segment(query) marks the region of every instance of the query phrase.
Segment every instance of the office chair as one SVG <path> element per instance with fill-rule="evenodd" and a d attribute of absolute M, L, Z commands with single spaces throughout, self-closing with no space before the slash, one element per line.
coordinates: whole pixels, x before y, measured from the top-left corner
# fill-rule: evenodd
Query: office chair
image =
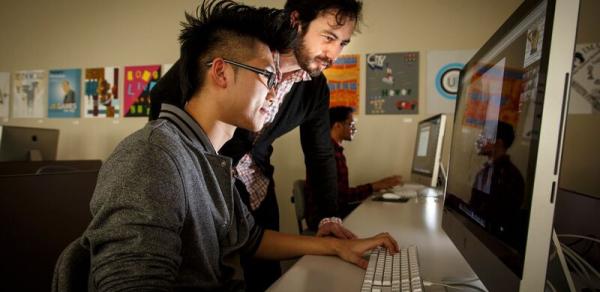
<path fill-rule="evenodd" d="M 88 282 L 90 267 L 90 252 L 80 244 L 81 236 L 68 245 L 59 256 L 55 266 L 51 291 L 54 292 L 65 292 L 88 291 Z"/>
<path fill-rule="evenodd" d="M 305 180 L 297 180 L 293 183 L 293 187 L 291 201 L 295 207 L 297 226 L 298 224 L 298 233 L 301 235 L 314 235 L 315 233 L 311 231 L 304 227 L 305 223 L 302 222 L 306 220 L 306 209 L 305 211 L 306 203 L 304 190 L 305 188 Z"/>

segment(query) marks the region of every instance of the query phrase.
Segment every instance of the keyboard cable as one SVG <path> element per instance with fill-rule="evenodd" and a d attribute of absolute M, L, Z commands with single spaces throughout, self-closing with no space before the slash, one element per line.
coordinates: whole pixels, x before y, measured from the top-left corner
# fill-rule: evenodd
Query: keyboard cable
<path fill-rule="evenodd" d="M 433 286 L 441 286 L 453 289 L 462 289 L 466 287 L 477 290 L 478 291 L 485 292 L 489 292 L 477 286 L 469 284 L 463 283 L 455 283 L 451 285 L 442 283 L 438 283 L 424 280 L 422 284 L 426 287 Z"/>

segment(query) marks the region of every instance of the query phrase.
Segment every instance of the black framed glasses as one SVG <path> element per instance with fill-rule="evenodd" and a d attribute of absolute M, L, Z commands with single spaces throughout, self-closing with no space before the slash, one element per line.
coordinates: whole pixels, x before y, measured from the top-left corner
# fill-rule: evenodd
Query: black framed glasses
<path fill-rule="evenodd" d="M 269 90 L 275 87 L 275 86 L 277 82 L 277 77 L 275 73 L 273 72 L 262 69 L 252 66 L 236 62 L 231 60 L 225 59 L 223 59 L 224 62 L 233 65 L 237 66 L 250 71 L 254 72 L 267 78 L 267 87 Z M 212 66 L 213 61 L 211 61 L 206 64 L 208 66 Z"/>

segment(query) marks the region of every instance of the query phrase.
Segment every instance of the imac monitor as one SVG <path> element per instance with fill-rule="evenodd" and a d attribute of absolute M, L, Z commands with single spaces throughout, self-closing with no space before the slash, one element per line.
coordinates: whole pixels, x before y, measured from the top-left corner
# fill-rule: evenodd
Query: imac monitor
<path fill-rule="evenodd" d="M 438 176 L 440 165 L 443 140 L 445 129 L 446 115 L 440 114 L 421 121 L 418 125 L 417 132 L 417 136 L 413 159 L 411 174 L 411 181 L 429 187 L 437 187 Z"/>
<path fill-rule="evenodd" d="M 524 2 L 472 58 L 461 71 L 455 115 L 442 225 L 445 231 L 489 291 L 543 291 L 550 244 L 564 122 L 569 88 L 579 6 L 579 1 L 547 0 L 536 0 Z"/>
<path fill-rule="evenodd" d="M 0 161 L 29 161 L 56 160 L 57 145 L 58 145 L 59 130 L 55 129 L 33 128 L 9 126 L 0 126 Z"/>

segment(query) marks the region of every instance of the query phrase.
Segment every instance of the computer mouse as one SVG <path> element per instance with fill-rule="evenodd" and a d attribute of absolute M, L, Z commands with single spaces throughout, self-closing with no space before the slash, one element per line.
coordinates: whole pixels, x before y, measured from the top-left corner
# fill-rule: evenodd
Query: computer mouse
<path fill-rule="evenodd" d="M 390 200 L 400 200 L 401 198 L 402 197 L 398 195 L 393 193 L 384 193 L 382 196 L 383 199 Z"/>

